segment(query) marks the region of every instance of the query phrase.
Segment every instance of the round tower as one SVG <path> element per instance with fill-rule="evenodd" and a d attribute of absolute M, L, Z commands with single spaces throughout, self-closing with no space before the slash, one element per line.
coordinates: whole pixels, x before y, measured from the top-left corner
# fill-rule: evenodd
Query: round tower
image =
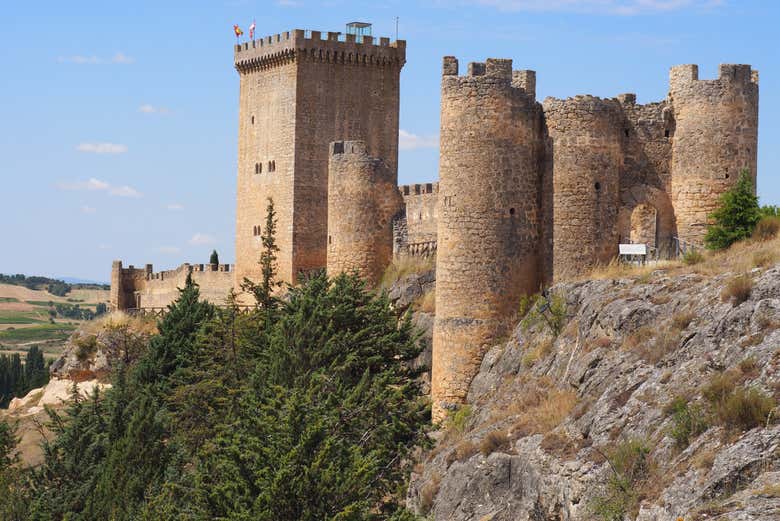
<path fill-rule="evenodd" d="M 441 130 L 436 301 L 436 317 L 433 336 L 432 383 L 433 416 L 435 421 L 443 420 L 447 412 L 465 400 L 471 380 L 478 370 L 484 353 L 505 332 L 507 319 L 516 311 L 520 295 L 539 290 L 538 238 L 539 234 L 539 164 L 542 141 L 541 107 L 535 101 L 535 74 L 531 71 L 512 71 L 512 60 L 487 59 L 486 63 L 470 63 L 467 76 L 458 77 L 458 61 L 452 57 L 444 57 L 442 86 Z"/>
<path fill-rule="evenodd" d="M 554 281 L 586 273 L 596 265 L 609 263 L 618 253 L 619 178 L 622 165 L 621 134 L 623 126 L 620 106 L 617 100 L 606 100 L 590 96 L 577 96 L 564 100 L 548 98 L 542 103 L 549 136 L 545 176 L 551 177 L 552 195 L 552 265 Z"/>
<path fill-rule="evenodd" d="M 677 223 L 677 232 L 680 240 L 694 244 L 702 244 L 710 214 L 718 207 L 720 196 L 736 183 L 742 170 L 749 170 L 755 189 L 757 158 L 758 105 L 758 71 L 752 71 L 750 65 L 720 65 L 718 80 L 699 80 L 697 65 L 682 65 L 671 68 L 669 100 L 672 106 L 676 125 L 672 146 L 671 179 L 671 195 Z"/>
<path fill-rule="evenodd" d="M 371 157 L 367 153 L 366 143 L 362 141 L 338 141 L 330 144 L 328 187 L 327 246 L 327 274 L 333 276 L 343 272 L 356 272 L 371 285 L 375 285 L 392 259 L 392 219 L 401 209 L 403 201 L 396 185 L 395 170 L 389 167 L 383 160 Z"/>

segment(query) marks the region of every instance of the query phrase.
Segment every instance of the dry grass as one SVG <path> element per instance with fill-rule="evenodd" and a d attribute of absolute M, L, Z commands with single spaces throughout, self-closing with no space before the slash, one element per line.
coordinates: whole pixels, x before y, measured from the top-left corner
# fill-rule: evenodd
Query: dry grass
<path fill-rule="evenodd" d="M 157 323 L 155 317 L 145 316 L 132 316 L 119 311 L 111 313 L 89 322 L 84 323 L 80 330 L 83 335 L 93 335 L 103 330 L 110 329 L 114 329 L 126 327 L 135 333 L 152 335 L 157 333 Z"/>
<path fill-rule="evenodd" d="M 537 433 L 547 433 L 559 425 L 569 414 L 577 403 L 577 395 L 573 391 L 556 389 L 550 391 L 543 397 L 530 403 L 519 403 L 514 405 L 520 417 L 512 426 L 509 433 L 511 440 Z"/>
<path fill-rule="evenodd" d="M 671 327 L 679 331 L 685 330 L 696 317 L 695 312 L 688 310 L 677 312 L 672 318 L 671 321 Z"/>
<path fill-rule="evenodd" d="M 509 438 L 506 432 L 501 430 L 495 430 L 487 434 L 480 444 L 480 452 L 486 457 L 498 450 L 504 450 L 508 448 L 510 444 Z"/>
<path fill-rule="evenodd" d="M 709 448 L 698 451 L 691 459 L 691 464 L 696 468 L 702 470 L 708 471 L 711 469 L 717 455 L 716 450 Z"/>
<path fill-rule="evenodd" d="M 760 495 L 775 498 L 780 498 L 780 483 L 776 483 L 774 484 L 768 484 L 761 488 L 753 492 L 754 495 Z"/>
<path fill-rule="evenodd" d="M 419 300 L 417 304 L 417 310 L 428 313 L 435 313 L 435 289 L 424 294 Z"/>
<path fill-rule="evenodd" d="M 570 438 L 567 435 L 554 432 L 545 435 L 540 445 L 541 449 L 556 456 L 563 461 L 573 460 L 583 446 L 583 442 L 578 442 Z"/>
<path fill-rule="evenodd" d="M 763 250 L 763 249 L 753 253 L 752 258 L 752 263 L 754 267 L 765 268 L 775 264 L 778 259 L 778 252 L 771 250 Z"/>
<path fill-rule="evenodd" d="M 598 266 L 590 273 L 575 280 L 595 280 L 625 278 L 637 279 L 647 281 L 651 273 L 658 270 L 666 270 L 672 268 L 680 267 L 681 263 L 677 261 L 660 261 L 648 264 L 640 265 L 621 263 L 614 259 L 605 265 Z"/>
<path fill-rule="evenodd" d="M 545 336 L 537 341 L 536 343 L 530 346 L 522 358 L 522 363 L 524 367 L 529 368 L 533 366 L 538 360 L 547 356 L 552 352 L 553 344 L 553 338 L 549 336 Z"/>
<path fill-rule="evenodd" d="M 441 477 L 438 473 L 434 473 L 431 477 L 420 490 L 420 499 L 419 503 L 420 507 L 425 514 L 429 513 L 433 505 L 435 498 L 438 493 L 441 481 Z"/>
<path fill-rule="evenodd" d="M 470 440 L 462 440 L 455 446 L 454 450 L 449 453 L 445 461 L 448 468 L 453 463 L 457 461 L 464 461 L 468 459 L 479 451 L 479 446 Z"/>
<path fill-rule="evenodd" d="M 748 300 L 751 294 L 753 286 L 753 281 L 749 274 L 742 274 L 730 279 L 722 291 L 720 296 L 722 301 L 725 302 L 731 301 L 732 305 L 736 306 Z"/>
<path fill-rule="evenodd" d="M 395 260 L 388 266 L 383 275 L 380 283 L 380 287 L 385 288 L 389 288 L 396 282 L 406 276 L 412 274 L 420 274 L 435 268 L 435 260 L 432 258 L 425 258 L 405 256 L 398 260 Z"/>
<path fill-rule="evenodd" d="M 777 237 L 780 230 L 780 217 L 769 217 L 769 216 L 761 219 L 757 224 L 753 232 L 752 237 L 754 240 L 761 241 L 766 241 L 771 240 Z"/>

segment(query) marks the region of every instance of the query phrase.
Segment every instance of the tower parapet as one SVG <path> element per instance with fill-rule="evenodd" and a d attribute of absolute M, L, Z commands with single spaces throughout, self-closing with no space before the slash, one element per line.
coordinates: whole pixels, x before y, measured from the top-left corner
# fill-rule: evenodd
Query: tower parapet
<path fill-rule="evenodd" d="M 396 175 L 383 160 L 369 156 L 364 141 L 340 141 L 330 144 L 328 199 L 328 238 L 327 271 L 329 276 L 334 276 L 342 272 L 355 272 L 371 284 L 376 284 L 392 259 L 392 219 L 401 210 L 403 202 L 396 185 Z"/>
<path fill-rule="evenodd" d="M 373 66 L 388 66 L 401 68 L 405 62 L 406 41 L 402 40 L 391 42 L 389 38 L 381 37 L 376 42 L 372 36 L 362 36 L 358 42 L 354 34 L 343 35 L 337 32 L 328 32 L 324 35 L 319 31 L 308 31 L 297 29 L 234 45 L 234 61 L 236 69 L 242 72 L 257 69 L 264 69 L 284 64 L 299 59 L 333 63 Z"/>
<path fill-rule="evenodd" d="M 620 174 L 622 166 L 622 116 L 620 103 L 614 99 L 603 99 L 591 96 L 577 96 L 566 100 L 547 98 L 543 104 L 546 123 L 549 134 L 546 175 L 552 178 L 552 265 L 554 281 L 588 272 L 598 263 L 607 263 L 617 255 L 618 236 L 617 223 L 620 195 Z"/>
<path fill-rule="evenodd" d="M 458 76 L 458 63 L 455 57 L 445 57 L 443 63 L 441 125 L 440 174 L 438 203 L 438 231 L 436 313 L 433 338 L 432 396 L 434 419 L 441 420 L 448 410 L 464 402 L 471 380 L 478 370 L 483 354 L 504 331 L 506 318 L 513 313 L 519 296 L 538 290 L 539 168 L 542 146 L 542 107 L 535 101 L 530 74 L 513 73 L 511 60 L 489 59 L 484 63 L 469 64 L 467 76 Z"/>
<path fill-rule="evenodd" d="M 721 64 L 719 70 L 719 78 L 712 80 L 700 80 L 696 64 L 671 67 L 669 101 L 673 110 L 676 127 L 672 147 L 671 170 L 671 195 L 676 217 L 678 237 L 684 241 L 700 245 L 705 234 L 710 214 L 718 207 L 720 195 L 734 185 L 743 169 L 749 170 L 755 187 L 757 162 L 758 100 L 758 72 L 751 69 L 750 65 Z"/>

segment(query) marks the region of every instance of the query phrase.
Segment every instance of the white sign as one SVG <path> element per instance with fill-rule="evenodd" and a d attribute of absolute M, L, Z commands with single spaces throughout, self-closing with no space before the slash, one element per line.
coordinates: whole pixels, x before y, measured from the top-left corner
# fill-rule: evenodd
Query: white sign
<path fill-rule="evenodd" d="M 647 255 L 647 244 L 619 244 L 619 251 L 620 255 Z"/>

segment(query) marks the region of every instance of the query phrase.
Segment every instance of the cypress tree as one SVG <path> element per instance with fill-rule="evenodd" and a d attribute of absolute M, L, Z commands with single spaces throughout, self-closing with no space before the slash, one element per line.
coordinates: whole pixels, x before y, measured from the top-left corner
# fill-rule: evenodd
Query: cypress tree
<path fill-rule="evenodd" d="M 209 263 L 212 265 L 218 265 L 219 263 L 219 257 L 217 251 L 214 249 L 211 254 L 210 257 Z"/>
<path fill-rule="evenodd" d="M 751 179 L 749 171 L 743 169 L 736 184 L 721 196 L 719 208 L 710 217 L 715 221 L 708 229 L 704 239 L 705 244 L 708 249 L 718 250 L 727 248 L 735 242 L 750 237 L 761 216 L 761 212 Z"/>

